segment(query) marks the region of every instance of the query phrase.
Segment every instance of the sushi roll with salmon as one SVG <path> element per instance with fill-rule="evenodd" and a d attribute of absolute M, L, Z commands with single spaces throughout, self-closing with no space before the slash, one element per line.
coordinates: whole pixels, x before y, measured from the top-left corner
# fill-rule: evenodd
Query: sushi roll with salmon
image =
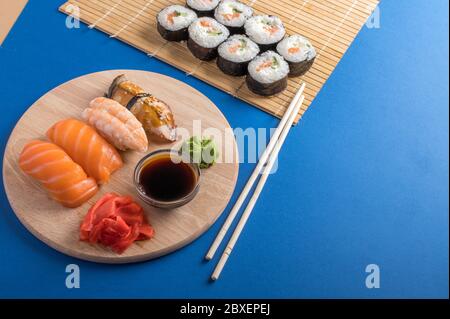
<path fill-rule="evenodd" d="M 198 17 L 214 17 L 214 11 L 218 5 L 220 1 L 218 0 L 187 0 L 186 2 L 186 6 L 191 9 L 195 11 L 197 13 Z"/>
<path fill-rule="evenodd" d="M 261 53 L 270 50 L 275 51 L 277 45 L 284 37 L 286 33 L 285 28 L 282 22 L 279 17 L 274 16 L 264 15 L 260 15 L 249 18 L 246 22 L 245 25 L 245 31 L 248 37 L 260 46 Z"/>
<path fill-rule="evenodd" d="M 186 41 L 188 38 L 188 27 L 197 17 L 195 12 L 183 6 L 177 5 L 172 5 L 167 7 L 158 13 L 157 18 L 157 29 L 161 36 L 165 39 L 169 41 L 177 41 L 175 42 Z"/>
<path fill-rule="evenodd" d="M 288 62 L 290 69 L 290 76 L 300 76 L 306 73 L 310 69 L 313 64 L 316 57 L 316 52 L 309 40 L 302 36 L 298 35 L 294 35 L 287 37 L 283 40 L 277 45 L 277 52 L 284 57 L 284 59 Z"/>
<path fill-rule="evenodd" d="M 249 90 L 256 94 L 264 96 L 269 96 L 277 94 L 281 92 L 287 88 L 287 83 L 289 71 L 289 66 L 282 56 L 272 51 L 266 51 L 266 52 L 258 56 L 249 63 L 246 81 Z"/>
<path fill-rule="evenodd" d="M 217 64 L 220 69 L 226 74 L 236 76 L 242 76 L 247 74 L 248 65 L 259 53 L 259 48 L 257 44 L 244 35 L 233 35 L 226 41 L 219 46 Z"/>
<path fill-rule="evenodd" d="M 217 57 L 218 52 L 217 47 L 229 37 L 229 32 L 227 28 L 212 18 L 207 17 L 203 17 L 194 21 L 189 28 L 189 37 L 187 45 L 192 54 L 199 59 L 205 61 L 210 61 Z"/>
<path fill-rule="evenodd" d="M 246 5 L 241 2 L 234 0 L 223 0 L 218 6 L 215 11 L 215 15 L 214 16 L 217 21 L 226 26 L 229 30 L 231 34 L 242 34 L 245 32 L 244 27 L 245 22 L 253 15 L 253 9 Z"/>

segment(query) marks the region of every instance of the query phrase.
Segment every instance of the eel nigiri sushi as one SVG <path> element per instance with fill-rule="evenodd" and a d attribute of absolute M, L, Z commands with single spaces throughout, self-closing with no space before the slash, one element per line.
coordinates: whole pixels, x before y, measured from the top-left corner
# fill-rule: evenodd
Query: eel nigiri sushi
<path fill-rule="evenodd" d="M 173 114 L 170 108 L 166 103 L 147 93 L 140 87 L 127 79 L 125 75 L 120 75 L 114 79 L 105 97 L 107 97 L 116 101 L 130 110 L 143 125 L 145 131 L 166 141 L 173 142 L 177 139 L 176 127 Z"/>
<path fill-rule="evenodd" d="M 94 178 L 100 185 L 108 182 L 111 174 L 124 165 L 119 154 L 115 148 L 96 132 L 94 128 L 76 119 L 67 119 L 58 122 L 51 127 L 47 132 L 47 137 L 54 143 L 66 151 L 69 156 L 85 170 L 88 176 Z"/>
<path fill-rule="evenodd" d="M 42 185 L 50 194 L 53 199 L 66 207 L 74 208 L 80 206 L 95 194 L 98 190 L 96 181 L 92 178 L 88 178 L 83 169 L 69 157 L 67 153 L 55 144 L 37 140 L 33 140 L 25 146 L 19 158 L 19 166 L 26 174 L 38 180 Z"/>
<path fill-rule="evenodd" d="M 97 129 L 100 134 L 117 148 L 124 151 L 128 149 L 144 152 L 147 151 L 148 145 L 148 140 L 142 125 L 130 111 L 117 102 L 111 99 L 103 97 L 98 97 L 90 102 L 90 107 L 85 109 L 82 114 L 83 119 L 90 125 Z"/>

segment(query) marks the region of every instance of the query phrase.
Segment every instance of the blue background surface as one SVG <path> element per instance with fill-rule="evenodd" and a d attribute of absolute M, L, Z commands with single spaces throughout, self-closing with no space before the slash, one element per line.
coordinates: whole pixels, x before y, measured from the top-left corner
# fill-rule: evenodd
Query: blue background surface
<path fill-rule="evenodd" d="M 299 125 L 292 130 L 280 155 L 281 165 L 277 173 L 271 177 L 219 281 L 213 284 L 207 281 L 215 262 L 203 263 L 202 257 L 215 236 L 226 214 L 202 237 L 182 250 L 151 262 L 131 265 L 111 266 L 80 261 L 58 253 L 36 239 L 21 225 L 10 208 L 3 189 L 0 194 L 1 211 L 0 226 L 0 297 L 141 297 L 158 298 L 181 297 L 266 297 L 331 298 L 448 297 L 449 127 L 448 1 L 415 1 L 383 1 L 381 5 L 381 29 L 363 29 Z M 130 47 L 82 24 L 81 29 L 66 29 L 64 15 L 56 11 L 61 1 L 43 1 L 31 0 L 0 49 L 0 100 L 2 104 L 0 143 L 2 151 L 17 120 L 34 101 L 50 89 L 77 76 L 101 70 L 124 68 L 150 70 L 170 75 L 195 87 L 215 102 L 228 119 L 232 127 L 277 127 L 278 120 L 212 87 Z M 69 290 L 65 286 L 65 266 L 76 262 L 81 268 L 81 288 Z M 365 288 L 365 266 L 373 262 L 381 267 L 381 289 Z M 255 165 L 243 163 L 240 167 L 240 174 L 234 198 L 240 191 Z"/>

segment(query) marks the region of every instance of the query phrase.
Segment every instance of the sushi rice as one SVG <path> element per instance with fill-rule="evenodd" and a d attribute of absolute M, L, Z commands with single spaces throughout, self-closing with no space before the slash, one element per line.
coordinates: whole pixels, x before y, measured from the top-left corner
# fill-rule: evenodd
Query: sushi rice
<path fill-rule="evenodd" d="M 228 27 L 243 27 L 248 18 L 250 18 L 253 14 L 253 9 L 250 7 L 238 1 L 232 0 L 223 0 L 215 10 L 215 17 L 217 21 Z"/>
<path fill-rule="evenodd" d="M 255 42 L 260 45 L 269 45 L 277 43 L 282 40 L 286 33 L 285 28 L 282 22 L 279 18 L 275 16 L 263 15 L 258 15 L 260 16 L 255 16 L 248 19 L 245 24 L 245 30 L 247 35 Z"/>
<path fill-rule="evenodd" d="M 283 40 L 278 44 L 277 49 L 278 53 L 282 55 L 287 61 L 296 63 L 300 62 L 309 61 L 313 60 L 316 56 L 316 52 L 314 48 L 311 44 L 308 39 L 300 35 L 293 35 L 288 37 Z"/>
<path fill-rule="evenodd" d="M 250 62 L 248 69 L 249 75 L 255 80 L 260 83 L 266 84 L 270 84 L 283 79 L 286 78 L 289 72 L 289 66 L 282 56 L 272 51 L 268 51 L 260 55 Z"/>
<path fill-rule="evenodd" d="M 259 48 L 257 44 L 244 35 L 233 35 L 225 42 L 220 45 L 218 49 L 219 55 L 229 61 L 237 63 L 247 62 L 252 60 L 254 58 L 259 54 Z"/>
<path fill-rule="evenodd" d="M 180 5 L 172 5 L 160 11 L 157 18 L 159 23 L 167 30 L 172 31 L 177 31 L 188 27 L 197 17 L 196 13 L 192 10 Z"/>
<path fill-rule="evenodd" d="M 202 17 L 195 20 L 189 27 L 189 36 L 195 43 L 204 48 L 215 48 L 218 46 L 228 38 L 229 32 L 227 28 L 215 20 L 211 18 L 206 17 Z"/>
<path fill-rule="evenodd" d="M 186 2 L 187 6 L 195 11 L 200 16 L 211 16 L 211 18 L 214 14 L 214 11 L 218 5 L 219 4 L 219 0 L 187 0 Z"/>

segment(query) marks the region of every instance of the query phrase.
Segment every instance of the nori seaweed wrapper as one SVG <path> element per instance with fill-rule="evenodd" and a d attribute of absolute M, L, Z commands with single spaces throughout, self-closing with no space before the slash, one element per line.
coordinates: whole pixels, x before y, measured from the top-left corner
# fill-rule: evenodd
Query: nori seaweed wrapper
<path fill-rule="evenodd" d="M 289 76 L 291 77 L 295 77 L 303 75 L 310 69 L 313 64 L 315 60 L 315 58 L 313 58 L 313 59 L 300 62 L 291 62 L 287 60 L 286 61 L 288 62 L 290 70 Z"/>
<path fill-rule="evenodd" d="M 276 51 L 277 46 L 280 41 L 270 44 L 260 44 L 256 42 L 258 45 L 260 49 L 260 54 L 270 50 L 271 51 Z"/>
<path fill-rule="evenodd" d="M 219 55 L 217 61 L 217 65 L 221 71 L 228 75 L 237 76 L 242 76 L 247 74 L 248 70 L 248 65 L 251 61 L 243 62 L 233 62 L 228 60 L 224 58 Z"/>
<path fill-rule="evenodd" d="M 188 28 L 183 28 L 179 30 L 173 31 L 168 30 L 163 27 L 158 20 L 157 25 L 157 29 L 159 33 L 164 39 L 168 41 L 179 42 L 188 40 L 189 36 L 188 32 Z"/>
<path fill-rule="evenodd" d="M 209 61 L 213 60 L 218 56 L 218 52 L 217 47 L 213 48 L 206 48 L 199 45 L 193 40 L 189 37 L 187 44 L 188 47 L 192 54 L 197 58 L 204 61 Z"/>
<path fill-rule="evenodd" d="M 195 9 L 191 7 L 186 3 L 186 7 L 192 10 L 197 14 L 198 18 L 203 17 L 209 17 L 214 18 L 214 13 L 216 8 L 212 9 L 213 10 L 202 11 Z"/>
<path fill-rule="evenodd" d="M 288 78 L 287 76 L 275 82 L 266 84 L 267 83 L 261 83 L 252 78 L 249 74 L 246 78 L 246 83 L 250 91 L 251 91 L 256 94 L 264 96 L 271 96 L 280 93 L 286 89 L 288 84 Z"/>

